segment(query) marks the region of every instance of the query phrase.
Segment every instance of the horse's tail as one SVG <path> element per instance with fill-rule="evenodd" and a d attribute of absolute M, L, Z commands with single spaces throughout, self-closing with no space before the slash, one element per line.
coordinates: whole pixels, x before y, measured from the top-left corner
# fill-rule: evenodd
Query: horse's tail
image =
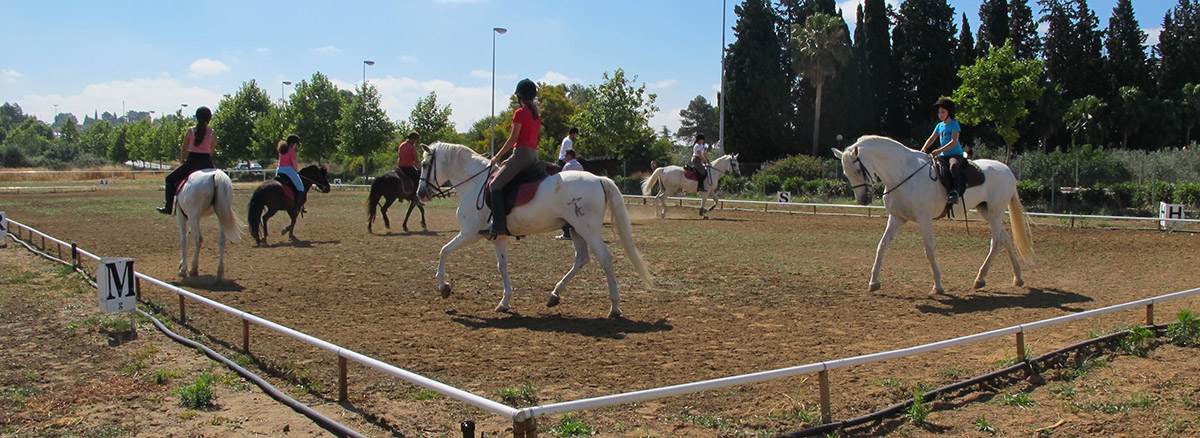
<path fill-rule="evenodd" d="M 1009 213 L 1014 245 L 1016 248 L 1020 261 L 1027 265 L 1033 265 L 1033 259 L 1032 238 L 1029 224 L 1024 210 L 1018 194 L 1014 193 L 1009 202 Z"/>
<path fill-rule="evenodd" d="M 653 194 L 653 189 L 658 183 L 661 178 L 663 170 L 663 167 L 657 167 L 651 174 L 642 184 L 642 196 L 649 196 Z"/>
<path fill-rule="evenodd" d="M 241 238 L 241 224 L 236 220 L 232 205 L 233 197 L 232 180 L 223 172 L 217 172 L 214 177 L 215 203 L 214 208 L 220 222 L 222 231 L 225 235 L 226 240 L 230 242 L 240 242 Z"/>
<path fill-rule="evenodd" d="M 374 221 L 379 200 L 381 198 L 383 189 L 382 184 L 385 179 L 386 175 L 374 179 L 371 184 L 367 205 L 368 221 L 368 229 L 370 229 Z"/>
<path fill-rule="evenodd" d="M 612 180 L 606 177 L 600 177 L 609 209 L 612 211 L 612 222 L 618 232 L 624 250 L 648 289 L 653 287 L 653 279 L 643 260 L 635 244 L 630 218 L 620 190 Z"/>
<path fill-rule="evenodd" d="M 261 186 L 252 193 L 248 206 L 248 212 L 247 221 L 252 236 L 257 242 L 260 236 L 259 231 L 262 221 L 262 217 L 266 206 L 265 195 L 265 191 Z M 261 236 L 265 238 L 267 236 Z"/>

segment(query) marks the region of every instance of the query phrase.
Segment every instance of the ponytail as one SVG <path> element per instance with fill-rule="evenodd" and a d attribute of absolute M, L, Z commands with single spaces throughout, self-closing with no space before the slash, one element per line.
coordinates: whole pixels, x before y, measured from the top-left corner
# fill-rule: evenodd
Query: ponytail
<path fill-rule="evenodd" d="M 277 144 L 277 150 L 279 154 L 283 154 L 287 153 L 288 150 L 290 145 L 285 141 L 284 140 L 280 140 Z"/>
<path fill-rule="evenodd" d="M 212 111 L 208 107 L 201 106 L 196 110 L 195 115 L 197 122 L 197 124 L 194 129 L 194 145 L 198 146 L 201 145 L 207 133 L 209 121 L 212 119 Z"/>
<path fill-rule="evenodd" d="M 524 99 L 519 99 L 521 106 L 532 113 L 533 118 L 536 120 L 540 120 L 540 110 L 536 101 L 537 100 L 531 99 L 528 100 Z"/>

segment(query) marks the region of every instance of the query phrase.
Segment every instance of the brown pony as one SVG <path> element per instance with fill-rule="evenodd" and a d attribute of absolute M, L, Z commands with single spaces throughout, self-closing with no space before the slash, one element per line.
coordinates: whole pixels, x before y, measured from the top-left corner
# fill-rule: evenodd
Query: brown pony
<path fill-rule="evenodd" d="M 388 209 L 398 197 L 402 201 L 407 200 L 410 204 L 402 224 L 404 232 L 408 232 L 407 222 L 415 206 L 420 210 L 422 231 L 427 231 L 424 206 L 416 196 L 417 181 L 405 181 L 406 176 L 394 170 L 374 179 L 371 185 L 368 202 L 368 232 L 373 233 L 372 226 L 375 219 L 376 208 L 380 207 L 385 227 L 390 230 L 390 221 L 387 215 Z M 385 199 L 382 206 L 378 206 L 381 197 Z"/>
<path fill-rule="evenodd" d="M 288 235 L 291 240 L 296 240 L 293 231 L 297 218 L 301 213 L 307 198 L 307 194 L 314 185 L 323 193 L 328 193 L 330 189 L 327 170 L 324 166 L 311 165 L 302 169 L 298 172 L 301 178 L 305 191 L 301 193 L 294 193 L 293 199 L 289 200 L 285 193 L 285 184 L 288 189 L 294 190 L 291 180 L 285 175 L 277 175 L 274 180 L 264 182 L 257 187 L 251 197 L 248 208 L 248 223 L 257 246 L 265 245 L 268 232 L 267 227 L 267 222 L 277 211 L 284 210 L 290 215 L 291 223 L 280 233 Z M 262 227 L 262 234 L 258 233 L 260 223 Z"/>

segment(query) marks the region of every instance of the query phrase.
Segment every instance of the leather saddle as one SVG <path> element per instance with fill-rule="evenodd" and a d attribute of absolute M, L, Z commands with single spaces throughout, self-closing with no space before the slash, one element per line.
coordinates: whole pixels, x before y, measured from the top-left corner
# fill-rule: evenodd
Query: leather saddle
<path fill-rule="evenodd" d="M 549 163 L 540 162 L 521 172 L 511 180 L 504 188 L 505 207 L 503 206 L 506 215 L 516 208 L 526 204 L 534 198 L 542 181 L 548 177 L 561 171 L 559 166 Z M 484 196 L 485 204 L 492 210 L 497 209 L 492 204 L 490 196 Z M 485 185 L 485 192 L 490 192 L 490 188 L 495 175 L 492 175 Z"/>
<path fill-rule="evenodd" d="M 981 185 L 985 182 L 985 176 L 981 169 L 971 160 L 967 160 L 963 170 L 963 177 L 965 181 L 964 187 L 969 188 Z M 949 167 L 947 162 L 941 159 L 937 159 L 933 161 L 940 181 L 948 192 L 954 189 Z"/>

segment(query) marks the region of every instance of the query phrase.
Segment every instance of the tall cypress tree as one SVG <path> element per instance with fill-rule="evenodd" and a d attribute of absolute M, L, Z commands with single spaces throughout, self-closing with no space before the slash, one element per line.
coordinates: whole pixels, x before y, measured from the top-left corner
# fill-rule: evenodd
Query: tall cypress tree
<path fill-rule="evenodd" d="M 884 0 L 864 0 L 862 22 L 855 46 L 861 49 L 860 62 L 860 82 L 863 88 L 862 105 L 857 106 L 863 115 L 862 133 L 895 135 L 901 132 L 888 125 L 888 112 L 895 108 L 893 97 L 896 90 L 896 67 L 893 60 L 889 30 L 891 23 L 889 11 Z M 893 111 L 900 115 L 903 111 Z"/>
<path fill-rule="evenodd" d="M 794 151 L 783 149 L 788 146 L 796 147 L 795 142 L 786 142 L 785 127 L 792 113 L 786 100 L 790 93 L 787 75 L 781 64 L 782 49 L 777 31 L 778 18 L 765 0 L 748 0 L 736 7 L 735 41 L 726 50 L 726 94 L 722 103 L 728 106 L 727 121 L 726 151 L 742 153 L 746 162 L 760 162 Z"/>
<path fill-rule="evenodd" d="M 931 126 L 934 116 L 931 106 L 938 97 L 949 95 L 956 88 L 958 81 L 955 68 L 955 54 L 957 47 L 955 36 L 956 27 L 953 21 L 954 10 L 943 0 L 907 0 L 901 4 L 894 33 L 894 53 L 900 73 L 900 86 L 909 124 L 908 137 L 921 137 Z"/>
<path fill-rule="evenodd" d="M 1107 52 L 1107 71 L 1110 76 L 1110 93 L 1124 86 L 1137 86 L 1145 90 L 1148 74 L 1148 67 L 1145 52 L 1145 41 L 1147 36 L 1141 29 L 1135 16 L 1131 0 L 1119 0 L 1110 18 L 1106 34 L 1105 45 Z"/>
<path fill-rule="evenodd" d="M 1018 59 L 1032 59 L 1037 57 L 1041 50 L 1041 40 L 1037 30 L 1037 24 L 1033 18 L 1033 13 L 1026 0 L 1011 0 L 1008 6 L 1009 16 L 1009 37 L 1013 44 L 1014 52 Z"/>
<path fill-rule="evenodd" d="M 1009 37 L 1010 31 L 1008 6 L 1005 0 L 984 0 L 981 4 L 979 9 L 980 23 L 978 42 L 979 56 L 985 56 L 991 47 L 1001 47 Z"/>
<path fill-rule="evenodd" d="M 1062 0 L 1040 0 L 1043 7 L 1043 16 L 1042 21 L 1048 24 L 1043 49 L 1047 76 L 1052 83 L 1062 87 L 1065 100 L 1070 101 L 1083 96 L 1087 94 L 1077 82 L 1081 79 L 1091 80 L 1089 76 L 1080 79 L 1077 75 L 1078 60 L 1074 28 L 1071 8 Z"/>
<path fill-rule="evenodd" d="M 1087 0 L 1075 0 L 1075 31 L 1076 47 L 1078 51 L 1077 77 L 1079 90 L 1086 95 L 1090 94 L 1106 99 L 1112 97 L 1114 93 L 1109 93 L 1103 81 L 1095 81 L 1093 74 L 1104 71 L 1105 66 L 1103 58 L 1103 34 L 1097 17 L 1087 4 Z"/>
<path fill-rule="evenodd" d="M 960 30 L 957 53 L 957 67 L 961 67 L 973 65 L 976 58 L 976 52 L 975 41 L 972 35 L 969 23 L 964 12 L 961 21 L 961 30 Z"/>
<path fill-rule="evenodd" d="M 1163 96 L 1176 96 L 1180 94 L 1185 83 L 1196 82 L 1200 75 L 1200 3 L 1196 0 L 1178 0 L 1176 6 L 1165 14 L 1157 51 L 1161 57 L 1158 77 L 1159 83 L 1159 94 Z"/>

